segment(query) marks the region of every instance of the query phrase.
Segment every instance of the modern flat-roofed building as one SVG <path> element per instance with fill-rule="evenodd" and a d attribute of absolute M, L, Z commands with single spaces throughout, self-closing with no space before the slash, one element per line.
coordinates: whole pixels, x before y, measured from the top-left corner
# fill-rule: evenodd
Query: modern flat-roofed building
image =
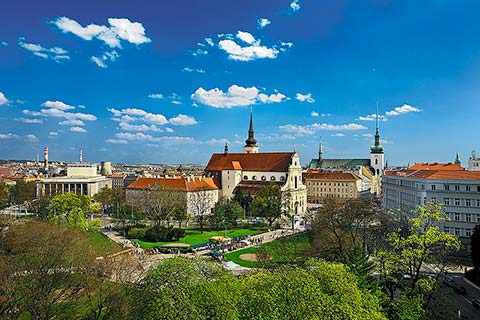
<path fill-rule="evenodd" d="M 462 237 L 470 237 L 473 229 L 480 221 L 480 171 L 467 171 L 458 164 L 417 164 L 407 169 L 386 171 L 382 185 L 382 201 L 385 212 L 400 210 L 406 213 L 410 213 L 418 206 L 428 201 L 434 201 L 444 205 L 444 210 L 451 219 L 440 225 L 441 230 Z"/>
<path fill-rule="evenodd" d="M 112 181 L 111 179 L 97 174 L 97 164 L 86 164 L 82 163 L 80 164 L 72 164 L 67 167 L 67 176 L 54 177 L 45 179 L 41 181 L 37 182 L 37 197 L 46 196 L 54 196 L 57 194 L 69 192 L 84 195 L 93 196 L 105 187 L 112 188 Z"/>

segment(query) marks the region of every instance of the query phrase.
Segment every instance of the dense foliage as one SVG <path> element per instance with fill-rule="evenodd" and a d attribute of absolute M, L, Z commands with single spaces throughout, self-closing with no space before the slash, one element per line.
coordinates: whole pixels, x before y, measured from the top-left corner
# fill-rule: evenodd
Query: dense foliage
<path fill-rule="evenodd" d="M 150 242 L 154 242 L 175 241 L 181 238 L 185 237 L 185 231 L 179 228 L 165 227 L 156 225 L 146 230 L 143 238 L 139 239 Z"/>

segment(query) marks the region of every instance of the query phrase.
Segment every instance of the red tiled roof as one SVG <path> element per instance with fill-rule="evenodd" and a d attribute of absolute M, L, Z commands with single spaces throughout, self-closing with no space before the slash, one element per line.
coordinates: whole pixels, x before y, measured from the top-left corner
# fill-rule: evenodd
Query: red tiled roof
<path fill-rule="evenodd" d="M 392 171 L 386 171 L 385 174 L 387 176 L 397 176 L 410 178 L 415 179 L 440 180 L 467 180 L 471 181 L 476 180 L 480 180 L 480 171 L 456 170 L 458 171 L 450 170 L 394 170 Z"/>
<path fill-rule="evenodd" d="M 206 171 L 238 170 L 251 171 L 280 172 L 284 172 L 288 171 L 288 168 L 291 163 L 291 158 L 294 152 L 286 152 L 280 153 L 239 153 L 217 154 L 213 154 L 205 170 Z"/>
<path fill-rule="evenodd" d="M 218 188 L 215 184 L 212 178 L 202 178 L 196 177 L 190 179 L 186 177 L 172 178 L 151 178 L 141 177 L 127 187 L 127 189 L 147 189 L 152 187 L 156 185 L 157 186 L 164 188 L 167 190 L 188 191 L 213 190 L 217 190 Z"/>
<path fill-rule="evenodd" d="M 302 175 L 306 179 L 323 179 L 327 180 L 331 179 L 338 180 L 361 180 L 361 178 L 357 175 L 353 173 L 345 172 L 329 172 L 318 170 L 308 170 L 307 172 Z"/>
<path fill-rule="evenodd" d="M 446 163 L 419 163 L 414 165 L 407 169 L 412 171 L 419 170 L 433 170 L 452 171 L 464 171 L 465 169 L 459 165 L 458 164 Z"/>

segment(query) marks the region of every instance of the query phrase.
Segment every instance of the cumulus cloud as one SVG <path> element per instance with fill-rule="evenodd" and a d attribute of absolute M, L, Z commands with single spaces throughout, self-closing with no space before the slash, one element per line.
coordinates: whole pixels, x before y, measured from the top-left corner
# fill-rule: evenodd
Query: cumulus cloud
<path fill-rule="evenodd" d="M 412 112 L 421 112 L 422 110 L 407 104 L 404 104 L 403 106 L 397 107 L 390 111 L 386 112 L 386 115 L 389 116 L 396 116 Z"/>
<path fill-rule="evenodd" d="M 161 136 L 155 137 L 151 135 L 142 133 L 140 132 L 136 133 L 120 132 L 115 135 L 117 139 L 131 141 L 142 141 L 153 142 L 176 143 L 188 143 L 186 144 L 196 143 L 195 139 L 191 137 L 173 136 Z"/>
<path fill-rule="evenodd" d="M 297 93 L 296 95 L 296 99 L 301 102 L 315 103 L 315 99 L 312 98 L 312 94 L 311 93 L 305 94 Z"/>
<path fill-rule="evenodd" d="M 362 134 L 362 136 L 368 138 L 372 138 L 373 136 L 373 134 L 369 133 L 365 133 L 367 134 Z"/>
<path fill-rule="evenodd" d="M 132 124 L 125 122 L 121 122 L 120 121 L 119 126 L 122 130 L 129 131 L 145 132 L 149 131 L 156 132 L 163 132 L 163 130 L 155 125 L 137 124 Z"/>
<path fill-rule="evenodd" d="M 377 116 L 376 114 L 372 114 L 370 115 L 364 116 L 360 116 L 359 115 L 358 120 L 363 121 L 375 121 Z M 379 115 L 378 117 L 380 121 L 387 121 L 387 117 L 383 116 L 384 115 Z"/>
<path fill-rule="evenodd" d="M 152 94 L 149 94 L 148 97 L 154 99 L 163 99 L 164 97 L 164 95 L 160 93 L 156 93 Z"/>
<path fill-rule="evenodd" d="M 5 105 L 9 103 L 9 101 L 4 94 L 5 93 L 0 92 L 0 106 L 3 105 Z"/>
<path fill-rule="evenodd" d="M 266 59 L 264 58 L 272 59 L 276 58 L 279 52 L 276 46 L 270 47 L 262 45 L 260 40 L 256 40 L 253 35 L 247 32 L 238 31 L 236 35 L 237 39 L 244 43 L 243 46 L 239 44 L 232 39 L 225 39 L 218 42 L 219 48 L 228 53 L 230 59 L 240 61 L 249 61 L 257 59 Z"/>
<path fill-rule="evenodd" d="M 290 3 L 290 8 L 292 12 L 296 12 L 300 10 L 301 9 L 300 0 L 295 0 Z"/>
<path fill-rule="evenodd" d="M 257 25 L 258 29 L 262 29 L 264 28 L 270 24 L 271 24 L 271 21 L 269 19 L 263 18 L 259 18 L 257 21 Z"/>
<path fill-rule="evenodd" d="M 227 93 L 218 88 L 207 90 L 201 87 L 196 90 L 191 96 L 192 99 L 203 104 L 217 108 L 227 108 L 252 105 L 258 102 L 263 103 L 276 103 L 284 101 L 287 97 L 283 94 L 278 92 L 270 95 L 260 93 L 258 88 L 254 87 L 242 87 L 234 84 L 228 88 Z"/>
<path fill-rule="evenodd" d="M 192 51 L 191 52 L 192 55 L 197 57 L 199 56 L 203 56 L 208 54 L 208 51 L 200 48 L 197 49 Z"/>
<path fill-rule="evenodd" d="M 77 119 L 70 119 L 72 120 L 67 120 L 59 122 L 58 124 L 62 126 L 84 126 L 85 124 L 85 122 L 81 120 Z"/>
<path fill-rule="evenodd" d="M 51 108 L 65 111 L 66 110 L 71 110 L 75 109 L 75 107 L 64 103 L 65 102 L 57 101 L 47 101 L 43 103 L 42 106 L 49 108 Z"/>
<path fill-rule="evenodd" d="M 169 133 L 173 133 L 175 131 L 171 128 L 167 127 L 165 127 L 165 131 Z"/>
<path fill-rule="evenodd" d="M 19 38 L 18 43 L 19 46 L 35 55 L 44 59 L 49 59 L 54 61 L 59 62 L 67 60 L 70 60 L 70 56 L 68 55 L 68 51 L 63 49 L 59 47 L 46 48 L 38 44 L 30 43 L 25 42 L 25 38 Z"/>
<path fill-rule="evenodd" d="M 76 21 L 65 16 L 60 17 L 50 22 L 53 24 L 64 33 L 71 33 L 85 40 L 89 41 L 95 39 L 102 41 L 111 48 L 121 48 L 121 40 L 137 45 L 151 42 L 150 38 L 146 36 L 145 29 L 141 23 L 137 22 L 132 22 L 126 18 L 109 18 L 108 20 L 109 26 L 104 25 L 90 24 L 84 27 Z"/>
<path fill-rule="evenodd" d="M 315 111 L 312 111 L 311 114 L 312 117 L 319 117 L 319 113 Z"/>
<path fill-rule="evenodd" d="M 75 107 L 64 103 L 60 101 L 47 101 L 42 104 L 43 108 L 39 111 L 23 110 L 22 113 L 28 115 L 38 117 L 38 116 L 49 117 L 63 118 L 69 120 L 74 120 L 93 121 L 97 120 L 97 117 L 91 114 L 82 113 L 76 112 L 71 112 Z"/>
<path fill-rule="evenodd" d="M 198 123 L 195 118 L 187 115 L 182 114 L 178 114 L 178 115 L 174 117 L 169 119 L 169 123 L 173 125 L 185 126 L 188 125 L 194 125 Z"/>
<path fill-rule="evenodd" d="M 0 140 L 15 140 L 31 142 L 37 142 L 40 140 L 33 134 L 29 134 L 22 136 L 16 135 L 18 134 L 8 133 L 0 133 Z"/>
<path fill-rule="evenodd" d="M 116 61 L 116 60 L 119 56 L 119 54 L 114 50 L 110 52 L 105 52 L 100 56 L 93 56 L 89 59 L 93 62 L 98 66 L 102 68 L 108 68 L 108 64 L 107 63 Z"/>
<path fill-rule="evenodd" d="M 331 135 L 333 137 L 343 137 L 346 135 L 342 133 L 336 133 Z"/>
<path fill-rule="evenodd" d="M 26 141 L 33 142 L 37 142 L 40 140 L 33 134 L 28 134 L 24 136 L 24 138 Z"/>
<path fill-rule="evenodd" d="M 73 132 L 81 133 L 85 133 L 87 132 L 84 128 L 80 127 L 71 127 L 69 130 Z"/>
<path fill-rule="evenodd" d="M 364 130 L 369 128 L 362 125 L 353 123 L 347 124 L 338 125 L 323 123 L 315 123 L 307 125 L 294 125 L 290 124 L 281 126 L 279 128 L 287 132 L 289 132 L 298 136 L 312 135 L 319 131 L 349 131 Z"/>
<path fill-rule="evenodd" d="M 50 136 L 58 136 L 58 132 L 52 131 L 51 131 L 47 134 Z"/>
<path fill-rule="evenodd" d="M 177 105 L 179 105 L 183 103 L 177 100 L 172 100 L 171 103 Z"/>
<path fill-rule="evenodd" d="M 116 144 L 128 144 L 128 141 L 123 139 L 107 139 L 106 141 L 107 143 Z"/>

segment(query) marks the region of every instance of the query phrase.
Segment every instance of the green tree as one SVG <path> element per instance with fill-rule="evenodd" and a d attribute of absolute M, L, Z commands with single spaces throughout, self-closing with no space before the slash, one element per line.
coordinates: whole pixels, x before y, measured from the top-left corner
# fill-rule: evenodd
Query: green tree
<path fill-rule="evenodd" d="M 282 194 L 280 187 L 276 184 L 268 184 L 261 187 L 252 202 L 251 209 L 252 213 L 256 216 L 265 218 L 267 221 L 270 228 L 274 222 L 281 217 L 287 215 L 288 211 L 289 203 L 288 204 L 290 195 Z"/>
<path fill-rule="evenodd" d="M 56 196 L 50 201 L 48 218 L 61 221 L 71 225 L 79 226 L 84 229 L 88 227 L 85 217 L 85 215 L 94 212 L 98 209 L 92 202 L 90 197 L 82 195 L 78 195 L 73 193 L 63 193 Z"/>
<path fill-rule="evenodd" d="M 453 235 L 440 231 L 438 225 L 449 219 L 443 210 L 443 206 L 433 202 L 429 202 L 422 206 L 418 206 L 414 213 L 413 217 L 406 217 L 408 227 L 406 231 L 400 228 L 388 235 L 387 240 L 389 245 L 389 249 L 378 253 L 380 279 L 388 290 L 392 303 L 394 299 L 395 288 L 399 287 L 406 300 L 422 301 L 423 310 L 426 310 L 433 296 L 439 277 L 444 274 L 447 263 L 446 257 L 460 248 L 461 242 Z M 406 281 L 398 281 L 399 275 L 405 277 Z M 428 268 L 429 272 L 424 272 Z"/>
<path fill-rule="evenodd" d="M 36 198 L 36 182 L 32 181 L 26 182 L 21 180 L 16 182 L 16 184 L 10 187 L 10 191 L 11 203 L 16 204 L 22 204 L 26 202 L 30 202 Z"/>
<path fill-rule="evenodd" d="M 101 208 L 103 213 L 106 213 L 109 208 L 112 207 L 113 201 L 113 191 L 110 187 L 106 187 L 102 189 L 99 192 L 93 196 L 93 199 L 101 204 Z"/>
<path fill-rule="evenodd" d="M 0 184 L 0 210 L 5 208 L 8 207 L 8 206 L 10 202 L 10 191 L 8 187 L 5 184 L 1 183 Z"/>

